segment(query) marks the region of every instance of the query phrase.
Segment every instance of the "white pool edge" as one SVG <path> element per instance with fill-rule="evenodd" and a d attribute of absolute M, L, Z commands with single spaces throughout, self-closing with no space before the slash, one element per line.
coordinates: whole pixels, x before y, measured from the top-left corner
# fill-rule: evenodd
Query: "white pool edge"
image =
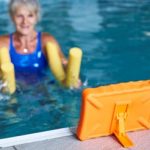
<path fill-rule="evenodd" d="M 53 130 L 42 132 L 31 134 L 24 135 L 20 136 L 12 137 L 8 138 L 0 139 L 0 146 L 1 148 L 5 147 L 9 147 L 23 144 L 35 142 L 46 140 L 62 137 L 67 136 L 73 135 L 74 133 L 75 127 L 70 127 L 72 128 L 64 128 Z"/>

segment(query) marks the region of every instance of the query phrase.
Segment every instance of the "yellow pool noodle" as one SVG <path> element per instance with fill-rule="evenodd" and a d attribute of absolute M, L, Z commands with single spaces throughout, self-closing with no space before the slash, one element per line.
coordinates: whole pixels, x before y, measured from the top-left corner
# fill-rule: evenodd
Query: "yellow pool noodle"
<path fill-rule="evenodd" d="M 14 69 L 14 65 L 11 63 L 3 63 L 1 66 L 2 78 L 3 82 L 7 84 L 7 87 L 11 95 L 12 94 L 14 93 L 16 89 L 15 76 Z"/>
<path fill-rule="evenodd" d="M 74 88 L 78 87 L 79 78 L 80 70 L 82 55 L 82 50 L 79 48 L 71 48 L 69 52 L 69 58 L 67 67 L 66 78 L 66 86 L 69 87 L 76 87 Z"/>
<path fill-rule="evenodd" d="M 52 42 L 48 42 L 46 45 L 46 49 L 48 62 L 50 68 L 52 72 L 56 79 L 60 82 L 64 80 L 65 78 L 65 72 L 62 64 L 61 59 L 58 52 L 58 49 L 55 44 L 51 43 Z"/>
<path fill-rule="evenodd" d="M 11 62 L 10 59 L 10 57 L 8 49 L 6 47 L 2 47 L 0 50 L 0 78 L 2 78 L 1 66 L 3 63 L 7 63 Z"/>
<path fill-rule="evenodd" d="M 11 61 L 9 53 L 9 51 L 6 47 L 2 47 L 0 50 L 0 65 L 2 65 L 4 63 L 10 63 Z"/>

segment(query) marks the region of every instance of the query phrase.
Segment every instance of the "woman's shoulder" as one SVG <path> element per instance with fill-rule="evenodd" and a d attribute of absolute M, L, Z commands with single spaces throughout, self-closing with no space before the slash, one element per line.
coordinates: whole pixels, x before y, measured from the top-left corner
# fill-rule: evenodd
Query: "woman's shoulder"
<path fill-rule="evenodd" d="M 8 49 L 9 45 L 9 35 L 4 35 L 0 36 L 0 48 L 3 47 L 7 47 Z"/>
<path fill-rule="evenodd" d="M 57 42 L 55 38 L 50 34 L 45 32 L 43 32 L 42 35 L 42 42 L 45 46 L 47 42 L 52 42 L 57 44 Z"/>

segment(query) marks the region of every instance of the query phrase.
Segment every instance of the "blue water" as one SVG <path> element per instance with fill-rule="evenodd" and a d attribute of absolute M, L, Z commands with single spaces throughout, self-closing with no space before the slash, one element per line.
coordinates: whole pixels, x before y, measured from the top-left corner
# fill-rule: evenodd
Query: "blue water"
<path fill-rule="evenodd" d="M 144 80 L 150 79 L 150 8 L 150 0 L 144 0 L 82 0 L 83 1 L 75 0 L 73 1 L 69 0 L 41 0 L 42 11 L 41 20 L 37 26 L 37 29 L 42 31 L 51 33 L 59 42 L 62 49 L 66 56 L 68 56 L 68 52 L 71 47 L 77 46 L 83 49 L 83 56 L 81 70 L 81 78 L 83 82 L 83 85 L 80 89 L 74 90 L 65 89 L 57 84 L 54 79 L 49 70 L 45 71 L 47 75 L 40 79 L 31 79 L 37 81 L 31 84 L 22 81 L 17 81 L 17 90 L 15 94 L 11 96 L 6 94 L 0 94 L 0 138 L 10 137 L 20 135 L 61 128 L 65 127 L 76 126 L 79 118 L 81 101 L 81 93 L 84 88 L 89 87 L 96 87 L 102 85 L 131 81 Z M 0 3 L 0 34 L 5 34 L 14 30 L 7 13 L 7 1 L 1 0 Z"/>

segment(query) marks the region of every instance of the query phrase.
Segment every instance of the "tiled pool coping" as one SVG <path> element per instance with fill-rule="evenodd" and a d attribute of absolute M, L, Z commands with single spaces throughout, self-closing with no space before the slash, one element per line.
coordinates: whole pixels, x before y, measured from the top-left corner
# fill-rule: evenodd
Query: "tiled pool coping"
<path fill-rule="evenodd" d="M 49 139 L 45 140 L 34 142 L 29 141 L 30 143 L 15 145 L 15 143 L 13 143 L 14 146 L 3 148 L 0 149 L 3 150 L 149 150 L 150 148 L 150 141 L 149 143 L 150 135 L 150 130 L 142 130 L 144 131 L 127 132 L 128 136 L 130 137 L 134 144 L 132 147 L 126 148 L 122 147 L 122 145 L 116 140 L 115 136 L 112 135 L 108 136 L 100 137 L 88 140 L 82 141 L 78 140 L 75 135 L 65 136 L 64 135 L 60 137 L 52 139 L 48 138 Z M 60 129 L 59 131 L 65 131 L 64 133 L 68 133 L 67 129 Z M 58 133 L 56 132 L 52 131 L 54 133 Z M 69 131 L 70 133 L 70 128 Z M 34 137 L 37 138 L 39 137 Z M 8 142 L 7 145 L 8 147 Z"/>

